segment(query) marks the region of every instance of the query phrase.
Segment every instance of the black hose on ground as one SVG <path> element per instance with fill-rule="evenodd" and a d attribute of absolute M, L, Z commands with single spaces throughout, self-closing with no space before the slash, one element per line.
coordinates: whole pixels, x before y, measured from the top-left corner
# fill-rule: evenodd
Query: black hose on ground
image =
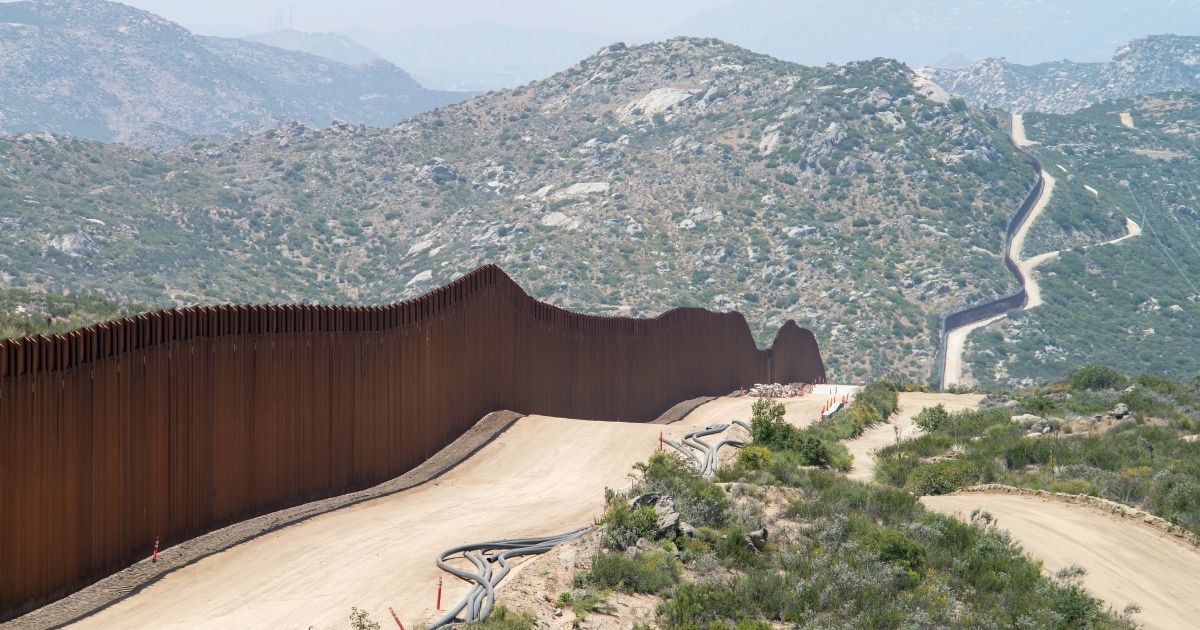
<path fill-rule="evenodd" d="M 466 544 L 445 550 L 439 554 L 436 563 L 439 568 L 461 579 L 475 584 L 467 595 L 457 604 L 447 610 L 446 614 L 433 622 L 427 627 L 432 630 L 456 623 L 480 621 L 486 618 L 495 606 L 495 587 L 510 571 L 509 558 L 543 553 L 558 545 L 578 539 L 592 528 L 588 526 L 557 535 Z M 725 446 L 743 446 L 742 440 L 724 439 L 711 446 L 698 438 L 721 433 L 729 428 L 730 424 L 714 424 L 700 430 L 685 434 L 680 442 L 663 438 L 664 443 L 678 450 L 697 466 L 700 473 L 706 477 L 714 477 L 719 449 Z M 475 565 L 475 572 L 448 564 L 449 558 L 460 554 Z M 749 431 L 750 427 L 743 421 L 731 421 Z M 492 564 L 499 564 L 500 570 L 493 571 Z"/>
<path fill-rule="evenodd" d="M 511 570 L 508 560 L 515 557 L 543 553 L 558 545 L 578 539 L 591 530 L 590 526 L 561 534 L 519 539 L 511 539 L 468 544 L 450 548 L 440 553 L 436 562 L 440 568 L 466 581 L 474 582 L 475 586 L 462 600 L 429 626 L 430 630 L 459 622 L 481 621 L 491 612 L 495 604 L 495 587 Z M 449 558 L 460 553 L 476 566 L 476 573 L 448 564 Z M 493 571 L 492 564 L 499 564 L 499 571 Z M 465 611 L 462 619 L 458 618 Z"/>

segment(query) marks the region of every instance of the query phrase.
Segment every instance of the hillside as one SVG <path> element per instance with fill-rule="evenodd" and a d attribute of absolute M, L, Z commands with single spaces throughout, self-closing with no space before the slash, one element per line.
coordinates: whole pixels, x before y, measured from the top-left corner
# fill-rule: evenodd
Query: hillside
<path fill-rule="evenodd" d="M 346 64 L 353 65 L 367 63 L 380 59 L 378 54 L 348 37 L 337 33 L 311 33 L 292 30 L 277 30 L 245 36 L 241 39 L 296 52 L 302 52 Z"/>
<path fill-rule="evenodd" d="M 1116 366 L 1130 373 L 1143 371 L 1183 378 L 1200 373 L 1200 342 L 1195 325 L 1200 319 L 1200 136 L 1200 95 L 1175 93 L 1140 97 L 1097 105 L 1070 115 L 1025 115 L 1028 137 L 1041 143 L 1032 148 L 1060 181 L 1045 214 L 1032 228 L 1025 248 L 1028 255 L 1072 247 L 1038 269 L 1044 306 L 1017 313 L 971 336 L 966 358 L 976 379 L 985 384 L 1029 384 L 1090 362 Z M 1098 243 L 1123 235 L 1126 216 L 1139 224 L 1143 234 L 1112 246 L 1094 247 Z M 1122 123 L 1122 112 L 1128 112 L 1133 129 Z"/>
<path fill-rule="evenodd" d="M 790 64 L 712 40 L 680 39 L 630 48 L 615 44 L 562 73 L 520 89 L 491 93 L 381 130 L 343 124 L 321 129 L 295 125 L 234 143 L 210 142 L 159 155 L 49 136 L 10 138 L 0 150 L 0 196 L 10 239 L 2 248 L 13 286 L 97 291 L 117 300 L 147 303 L 250 301 L 388 301 L 415 295 L 487 261 L 499 263 L 538 298 L 589 312 L 649 314 L 683 303 L 744 311 L 760 338 L 790 317 L 817 332 L 833 375 L 845 379 L 892 371 L 927 379 L 933 367 L 940 313 L 1013 290 L 999 256 L 1003 225 L 1035 180 L 1031 169 L 1008 145 L 996 121 L 921 95 L 907 66 L 886 59 L 818 69 Z"/>
<path fill-rule="evenodd" d="M 261 130 L 292 119 L 325 126 L 335 119 L 388 126 L 407 116 L 462 99 L 464 95 L 426 90 L 400 69 L 380 60 L 364 66 L 351 66 L 313 56 L 240 40 L 200 37 L 161 17 L 120 4 L 101 0 L 69 2 L 32 0 L 0 4 L 0 109 L 0 132 L 44 131 L 155 148 L 180 144 L 195 136 L 210 136 Z"/>
<path fill-rule="evenodd" d="M 936 69 L 924 71 L 935 82 L 973 104 L 995 107 L 1015 112 L 1034 111 L 1050 113 L 1070 113 L 1099 102 L 1167 91 L 1200 91 L 1200 37 L 1160 35 L 1133 40 L 1120 47 L 1110 59 L 1102 63 L 1080 63 L 1061 61 L 1025 66 L 1004 59 L 988 58 L 961 69 Z"/>

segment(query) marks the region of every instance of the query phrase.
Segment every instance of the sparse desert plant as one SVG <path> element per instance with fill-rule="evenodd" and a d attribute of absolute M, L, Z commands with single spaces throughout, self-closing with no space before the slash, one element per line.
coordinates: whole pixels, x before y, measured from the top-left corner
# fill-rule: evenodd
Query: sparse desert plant
<path fill-rule="evenodd" d="M 631 556 L 620 553 L 602 552 L 593 559 L 592 567 L 583 578 L 583 583 L 601 588 L 636 593 L 660 593 L 675 585 L 679 581 L 680 571 L 678 563 L 668 552 L 660 550 L 640 551 Z"/>
<path fill-rule="evenodd" d="M 372 619 L 366 611 L 353 606 L 350 615 L 350 625 L 353 630 L 380 630 L 381 626 L 380 623 Z"/>

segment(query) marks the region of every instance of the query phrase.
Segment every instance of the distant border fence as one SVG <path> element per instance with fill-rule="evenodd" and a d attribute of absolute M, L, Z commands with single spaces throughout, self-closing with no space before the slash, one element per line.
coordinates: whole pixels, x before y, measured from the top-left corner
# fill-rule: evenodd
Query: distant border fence
<path fill-rule="evenodd" d="M 825 382 L 825 370 L 813 334 L 788 320 L 769 349 L 759 350 L 742 315 L 680 307 L 650 320 L 578 315 L 534 300 L 496 266 L 485 266 L 418 299 L 381 307 L 295 306 L 216 306 L 166 310 L 109 322 L 53 337 L 36 336 L 0 342 L 0 622 L 83 587 L 148 555 L 157 536 L 166 547 L 220 527 L 278 509 L 368 487 L 406 472 L 466 431 L 486 413 L 501 409 L 591 419 L 650 420 L 679 400 L 728 392 L 755 382 Z"/>
<path fill-rule="evenodd" d="M 950 331 L 959 327 L 982 321 L 1007 312 L 1023 308 L 1027 302 L 1028 296 L 1025 288 L 1026 278 L 1016 262 L 1009 253 L 1008 248 L 1012 238 L 1038 201 L 1044 188 L 1041 162 L 1035 157 L 1018 146 L 1009 136 L 1014 148 L 1031 162 L 1038 179 L 1012 218 L 1008 222 L 1002 247 L 1005 265 L 1021 286 L 1018 292 L 981 304 L 952 312 L 944 316 L 942 323 L 938 383 L 939 388 L 945 386 L 947 351 L 947 337 Z"/>

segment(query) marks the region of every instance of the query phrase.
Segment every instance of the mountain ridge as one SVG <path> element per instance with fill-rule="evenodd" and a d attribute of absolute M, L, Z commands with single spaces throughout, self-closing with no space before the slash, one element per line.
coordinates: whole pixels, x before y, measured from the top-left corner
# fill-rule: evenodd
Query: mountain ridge
<path fill-rule="evenodd" d="M 425 90 L 404 71 L 383 62 L 354 67 L 313 56 L 236 40 L 195 36 L 181 26 L 150 13 L 105 0 L 71 2 L 30 0 L 0 4 L 0 55 L 7 60 L 0 69 L 0 132 L 45 131 L 161 149 L 201 136 L 247 133 L 273 127 L 289 119 L 321 124 L 338 119 L 389 125 L 408 115 L 459 100 L 466 95 Z"/>
<path fill-rule="evenodd" d="M 1200 37 L 1157 35 L 1133 40 L 1119 47 L 1108 61 L 1101 63 L 1050 62 L 1029 66 L 1012 63 L 1004 59 L 984 59 L 962 69 L 927 69 L 922 72 L 938 84 L 974 104 L 995 107 L 1015 112 L 1036 111 L 1061 114 L 1071 113 L 1100 102 L 1169 91 L 1200 91 Z"/>
<path fill-rule="evenodd" d="M 510 272 L 532 295 L 567 308 L 603 314 L 647 314 L 680 304 L 745 311 L 758 335 L 794 318 L 835 350 L 833 370 L 847 378 L 894 372 L 924 379 L 934 370 L 940 314 L 1012 290 L 999 255 L 1004 224 L 1034 181 L 1034 174 L 1006 141 L 1000 118 L 966 110 L 961 102 L 932 99 L 909 67 L 887 59 L 810 69 L 713 40 L 683 38 L 632 47 L 615 43 L 570 68 L 524 87 L 485 94 L 384 129 L 341 123 L 319 129 L 298 123 L 236 141 L 202 140 L 160 155 L 35 134 L 5 140 L 0 150 L 0 200 L 13 209 L 7 219 L 14 241 L 1 250 L 13 272 L 9 285 L 61 293 L 65 288 L 146 303 L 394 301 L 494 261 Z M 853 365 L 836 365 L 836 357 L 861 355 Z"/>

